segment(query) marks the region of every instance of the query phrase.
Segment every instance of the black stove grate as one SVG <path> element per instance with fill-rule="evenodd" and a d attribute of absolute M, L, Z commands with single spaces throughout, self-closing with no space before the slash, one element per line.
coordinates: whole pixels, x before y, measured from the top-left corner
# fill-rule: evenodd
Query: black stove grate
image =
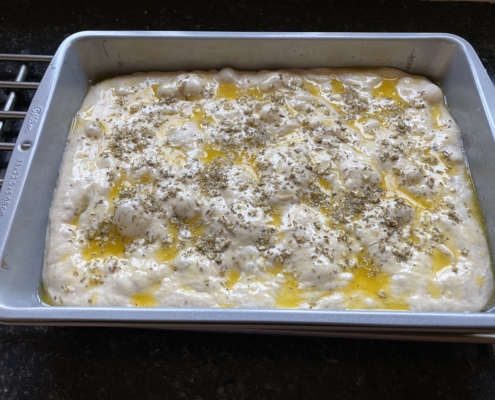
<path fill-rule="evenodd" d="M 24 118 L 38 86 L 52 58 L 53 56 L 17 54 L 13 55 L 7 54 L 0 54 L 0 186 L 2 186 L 6 170 L 10 159 L 11 153 L 15 146 L 18 135 Z"/>

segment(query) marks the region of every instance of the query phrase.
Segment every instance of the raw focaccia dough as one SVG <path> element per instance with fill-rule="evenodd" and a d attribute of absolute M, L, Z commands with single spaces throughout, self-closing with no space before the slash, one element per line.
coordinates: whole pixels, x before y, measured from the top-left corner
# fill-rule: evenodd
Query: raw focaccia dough
<path fill-rule="evenodd" d="M 92 87 L 78 113 L 69 139 L 49 220 L 43 282 L 52 305 L 303 308 L 326 309 L 388 309 L 452 311 L 477 311 L 483 308 L 492 295 L 493 279 L 488 247 L 463 154 L 458 128 L 446 108 L 441 90 L 426 79 L 391 69 L 327 69 L 242 72 L 226 69 L 211 72 L 137 74 L 107 80 Z"/>

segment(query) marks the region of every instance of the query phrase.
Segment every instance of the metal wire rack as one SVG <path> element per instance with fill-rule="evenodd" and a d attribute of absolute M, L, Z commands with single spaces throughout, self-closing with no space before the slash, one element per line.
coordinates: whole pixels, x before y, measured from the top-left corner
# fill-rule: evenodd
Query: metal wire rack
<path fill-rule="evenodd" d="M 12 151 L 15 147 L 17 137 L 27 110 L 41 79 L 43 74 L 46 69 L 47 63 L 51 61 L 52 56 L 42 55 L 8 54 L 0 54 L 0 186 L 2 186 L 5 173 L 10 157 Z"/>

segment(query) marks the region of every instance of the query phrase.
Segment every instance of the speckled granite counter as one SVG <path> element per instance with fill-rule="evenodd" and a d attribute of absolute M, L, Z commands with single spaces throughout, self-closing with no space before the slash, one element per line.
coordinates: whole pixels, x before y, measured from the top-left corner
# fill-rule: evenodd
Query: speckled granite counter
<path fill-rule="evenodd" d="M 334 398 L 357 399 L 416 398 L 426 399 L 495 399 L 495 357 L 490 345 L 399 342 L 210 333 L 198 333 L 106 328 L 25 327 L 0 326 L 0 399 L 87 399 L 91 398 L 170 399 L 291 399 Z M 392 1 L 371 2 L 277 1 L 210 1 L 194 7 L 188 2 L 174 1 L 152 2 L 140 1 L 33 2 L 21 0 L 8 2 L 0 7 L 0 53 L 53 54 L 62 40 L 72 33 L 83 30 L 171 30 L 308 31 L 447 32 L 460 35 L 472 43 L 495 83 L 495 5 L 484 3 L 440 2 L 400 3 Z"/>

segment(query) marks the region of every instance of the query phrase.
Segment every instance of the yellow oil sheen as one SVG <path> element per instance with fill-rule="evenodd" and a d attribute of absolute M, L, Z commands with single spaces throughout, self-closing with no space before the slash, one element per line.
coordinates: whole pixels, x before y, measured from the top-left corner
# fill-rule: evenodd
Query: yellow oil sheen
<path fill-rule="evenodd" d="M 53 299 L 50 296 L 46 290 L 42 282 L 41 281 L 38 287 L 38 297 L 41 302 L 48 305 L 52 306 L 55 304 Z"/>
<path fill-rule="evenodd" d="M 435 274 L 436 273 L 442 269 L 447 266 L 452 265 L 452 263 L 450 257 L 437 248 L 434 248 L 430 257 L 432 262 L 432 270 Z"/>
<path fill-rule="evenodd" d="M 212 123 L 214 122 L 214 119 L 206 115 L 205 111 L 201 108 L 200 108 L 193 110 L 193 113 L 191 117 L 191 121 L 196 123 L 199 127 L 203 122 L 203 120 L 205 117 L 207 122 Z"/>
<path fill-rule="evenodd" d="M 320 85 L 316 84 L 312 82 L 306 81 L 304 85 L 304 87 L 308 90 L 310 94 L 316 97 L 321 95 Z"/>
<path fill-rule="evenodd" d="M 439 129 L 442 125 L 440 122 L 440 119 L 442 115 L 442 110 L 440 105 L 435 105 L 430 108 L 430 110 L 432 117 L 433 121 L 433 125 L 435 129 Z"/>
<path fill-rule="evenodd" d="M 89 304 L 93 306 L 97 304 L 98 300 L 98 296 L 99 297 L 97 293 L 93 293 L 93 294 L 88 302 Z"/>
<path fill-rule="evenodd" d="M 227 279 L 226 287 L 230 290 L 233 288 L 238 281 L 241 275 L 240 271 L 236 269 L 232 269 L 230 270 L 229 270 L 226 277 Z"/>
<path fill-rule="evenodd" d="M 302 292 L 299 288 L 299 283 L 293 275 L 289 273 L 284 273 L 285 280 L 284 284 L 280 288 L 276 298 L 276 306 L 279 308 L 297 308 L 302 301 Z"/>
<path fill-rule="evenodd" d="M 281 263 L 277 263 L 267 270 L 271 275 L 275 276 L 280 273 L 284 270 L 283 264 Z"/>
<path fill-rule="evenodd" d="M 179 251 L 178 244 L 178 232 L 176 226 L 170 223 L 168 225 L 168 234 L 172 236 L 173 242 L 172 244 L 163 244 L 159 249 L 155 251 L 154 256 L 155 260 L 159 262 L 168 262 L 173 260 L 176 256 Z"/>
<path fill-rule="evenodd" d="M 382 181 L 380 187 L 388 192 L 385 194 L 389 197 L 397 196 L 403 199 L 416 209 L 416 211 L 423 209 L 430 209 L 434 206 L 431 201 L 421 196 L 417 196 L 411 193 L 406 189 L 400 186 L 398 177 L 392 174 L 388 174 L 382 173 Z"/>
<path fill-rule="evenodd" d="M 173 239 L 173 244 L 163 244 L 159 249 L 155 251 L 154 255 L 154 259 L 158 262 L 168 262 L 173 261 L 181 249 L 179 246 L 180 244 L 179 237 L 179 233 L 176 225 L 169 223 L 168 226 L 168 233 Z M 194 244 L 198 237 L 203 234 L 204 227 L 202 219 L 198 216 L 186 221 L 182 221 L 182 224 L 186 225 L 191 234 L 191 243 Z"/>
<path fill-rule="evenodd" d="M 323 190 L 330 192 L 332 191 L 332 187 L 331 185 L 327 180 L 322 177 L 320 177 L 318 181 L 318 183 Z"/>
<path fill-rule="evenodd" d="M 211 163 L 214 159 L 219 158 L 227 158 L 227 154 L 223 151 L 218 148 L 218 146 L 212 145 L 208 145 L 203 148 L 204 155 L 199 159 L 203 162 L 207 164 Z"/>
<path fill-rule="evenodd" d="M 404 102 L 403 101 L 398 92 L 397 89 L 398 78 L 383 78 L 381 83 L 372 91 L 372 95 L 376 97 L 388 98 L 400 103 Z"/>
<path fill-rule="evenodd" d="M 334 77 L 331 81 L 332 87 L 332 93 L 335 94 L 340 94 L 344 92 L 345 88 L 342 82 L 339 80 L 335 78 Z"/>
<path fill-rule="evenodd" d="M 232 303 L 222 302 L 220 302 L 216 305 L 220 308 L 237 308 L 237 305 L 236 305 Z"/>
<path fill-rule="evenodd" d="M 84 260 L 89 261 L 95 258 L 106 258 L 110 256 L 125 258 L 125 246 L 129 245 L 133 240 L 122 236 L 116 227 L 112 227 L 106 235 L 98 239 L 89 240 L 81 253 Z M 106 242 L 104 239 L 105 236 L 109 238 Z"/>
<path fill-rule="evenodd" d="M 409 310 L 408 304 L 400 299 L 396 299 L 391 296 L 389 291 L 390 285 L 390 276 L 382 271 L 380 271 L 375 275 L 365 267 L 359 267 L 351 271 L 354 277 L 353 281 L 343 290 L 344 296 L 348 299 L 346 303 L 348 309 L 367 309 L 362 297 L 372 298 L 376 305 L 373 309 Z M 387 297 L 383 298 L 378 295 L 378 291 L 382 291 Z"/>
<path fill-rule="evenodd" d="M 442 290 L 437 284 L 432 281 L 429 281 L 428 284 L 428 290 L 432 298 L 440 298 L 442 295 Z"/>
<path fill-rule="evenodd" d="M 216 97 L 220 98 L 224 98 L 228 100 L 236 100 L 239 96 L 240 98 L 240 90 L 236 84 L 230 83 L 220 82 L 218 85 L 216 92 Z"/>
<path fill-rule="evenodd" d="M 272 212 L 271 217 L 270 225 L 272 225 L 277 228 L 280 228 L 282 224 L 283 220 L 283 212 L 280 210 L 277 209 Z"/>
<path fill-rule="evenodd" d="M 156 297 L 152 294 L 148 293 L 137 293 L 133 295 L 132 295 L 130 300 L 130 304 L 133 306 L 138 307 L 154 307 L 158 304 L 157 303 Z"/>
<path fill-rule="evenodd" d="M 364 253 L 358 253 L 358 267 L 350 270 L 354 278 L 342 291 L 347 300 L 346 304 L 348 309 L 364 309 L 368 308 L 362 299 L 366 297 L 374 300 L 376 305 L 374 309 L 409 310 L 409 305 L 401 299 L 394 298 L 389 291 L 391 282 L 391 277 L 385 271 L 378 269 L 374 269 L 369 264 Z M 386 297 L 379 296 L 380 290 Z"/>

